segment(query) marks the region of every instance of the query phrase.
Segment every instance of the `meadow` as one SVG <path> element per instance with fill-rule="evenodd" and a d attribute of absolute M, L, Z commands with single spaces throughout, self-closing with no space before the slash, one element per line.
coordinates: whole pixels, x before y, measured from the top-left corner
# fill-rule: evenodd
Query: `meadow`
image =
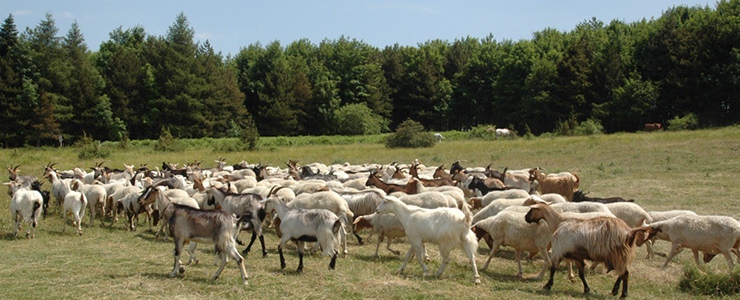
<path fill-rule="evenodd" d="M 276 249 L 278 241 L 272 228 L 266 229 L 265 235 L 269 255 L 264 259 L 255 251 L 245 257 L 250 286 L 241 286 L 238 271 L 233 261 L 228 263 L 220 279 L 214 282 L 209 280 L 215 270 L 212 247 L 205 245 L 199 247 L 200 264 L 186 267 L 186 272 L 175 278 L 166 277 L 172 267 L 173 242 L 157 238 L 143 221 L 136 232 L 126 230 L 122 220 L 112 226 L 88 226 L 89 215 L 84 218 L 83 236 L 76 236 L 70 226 L 62 233 L 61 213 L 52 207 L 50 217 L 40 220 L 35 239 L 14 238 L 9 212 L 0 213 L 0 257 L 3 261 L 0 271 L 0 299 L 162 299 L 247 299 L 302 298 L 309 299 L 364 298 L 368 299 L 427 298 L 563 299 L 583 298 L 581 283 L 568 281 L 564 270 L 557 273 L 552 291 L 542 291 L 545 282 L 532 279 L 541 270 L 541 258 L 524 263 L 524 279 L 515 278 L 516 266 L 511 249 L 504 246 L 481 276 L 482 284 L 474 286 L 470 267 L 461 250 L 453 251 L 452 261 L 441 278 L 424 276 L 417 262 L 411 262 L 402 275 L 395 274 L 403 259 L 381 249 L 379 258 L 373 258 L 376 238 L 360 246 L 354 238 L 349 238 L 349 255 L 338 259 L 336 270 L 328 270 L 329 257 L 306 255 L 303 274 L 296 273 L 298 258 L 292 244 L 286 252 L 287 268 L 281 271 Z M 571 171 L 580 174 L 582 189 L 596 196 L 619 196 L 633 199 L 647 210 L 689 209 L 701 214 L 718 214 L 739 218 L 737 177 L 740 172 L 740 126 L 724 128 L 670 132 L 633 133 L 572 137 L 543 137 L 490 140 L 468 140 L 463 134 L 443 133 L 448 138 L 429 149 L 389 149 L 376 140 L 309 143 L 262 138 L 259 150 L 246 152 L 223 152 L 210 147 L 189 147 L 177 152 L 158 152 L 149 144 L 134 143 L 124 150 L 113 147 L 104 164 L 112 168 L 122 168 L 124 164 L 159 166 L 164 162 L 181 163 L 203 160 L 203 166 L 212 167 L 214 159 L 225 158 L 229 164 L 243 161 L 283 167 L 290 158 L 302 164 L 318 162 L 327 164 L 349 162 L 353 164 L 421 161 L 428 166 L 449 165 L 459 159 L 465 167 L 493 165 L 497 170 L 542 167 L 549 172 Z M 690 251 L 683 251 L 667 268 L 661 269 L 664 258 L 646 259 L 646 249 L 638 247 L 636 260 L 631 269 L 629 299 L 705 298 L 677 289 L 685 267 L 694 263 Z M 20 165 L 21 174 L 42 175 L 43 166 L 55 161 L 57 169 L 88 168 L 103 159 L 79 159 L 77 147 L 0 149 L 0 162 L 3 166 Z M 614 299 L 609 293 L 616 277 L 599 268 L 599 273 L 586 275 L 592 290 L 587 299 Z M 708 273 L 729 274 L 724 258 L 719 256 L 699 270 Z M 431 271 L 439 266 L 437 246 L 429 246 Z M 476 259 L 479 267 L 484 262 L 489 249 L 481 242 Z M 0 207 L 9 207 L 10 198 L 4 191 L 0 196 Z M 667 254 L 670 244 L 658 241 L 655 250 Z M 408 244 L 396 243 L 393 248 L 406 253 Z M 43 187 L 50 190 L 48 181 Z"/>

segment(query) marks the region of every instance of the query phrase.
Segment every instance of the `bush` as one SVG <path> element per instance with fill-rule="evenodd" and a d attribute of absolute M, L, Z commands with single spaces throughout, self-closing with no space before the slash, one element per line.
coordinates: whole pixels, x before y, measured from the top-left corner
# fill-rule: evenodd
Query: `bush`
<path fill-rule="evenodd" d="M 689 113 L 682 117 L 675 116 L 673 119 L 667 121 L 668 125 L 666 129 L 672 131 L 689 130 L 698 128 L 698 118 L 693 113 Z"/>
<path fill-rule="evenodd" d="M 580 123 L 578 122 L 575 114 L 571 114 L 570 118 L 567 120 L 559 122 L 556 126 L 555 133 L 560 136 L 575 136 L 579 135 L 582 136 L 587 135 L 604 134 L 604 128 L 601 123 L 598 119 L 589 119 Z"/>
<path fill-rule="evenodd" d="M 386 148 L 412 148 L 431 147 L 435 145 L 436 141 L 432 133 L 426 131 L 421 123 L 409 119 L 399 124 L 396 132 L 388 136 L 386 143 Z"/>
<path fill-rule="evenodd" d="M 683 277 L 679 282 L 679 289 L 685 292 L 695 295 L 726 296 L 738 294 L 740 291 L 740 271 L 734 271 L 728 274 L 711 274 L 700 271 L 694 265 L 686 264 L 684 267 L 684 272 Z"/>
<path fill-rule="evenodd" d="M 155 150 L 158 151 L 175 152 L 182 151 L 182 147 L 179 141 L 174 138 L 168 128 L 162 127 L 160 135 L 158 140 L 154 147 Z"/>
<path fill-rule="evenodd" d="M 388 127 L 389 121 L 385 118 L 375 113 L 363 103 L 354 103 L 345 105 L 336 110 L 335 114 L 337 127 L 337 133 L 341 135 L 368 135 L 377 134 L 388 131 Z"/>
<path fill-rule="evenodd" d="M 580 136 L 603 134 L 604 132 L 604 128 L 599 120 L 595 119 L 589 119 L 582 122 L 577 125 L 573 130 L 574 135 L 582 135 Z"/>
<path fill-rule="evenodd" d="M 90 136 L 83 132 L 83 137 L 79 140 L 75 142 L 74 147 L 80 148 L 80 152 L 78 154 L 78 158 L 84 160 L 88 159 L 103 158 L 107 158 L 111 153 L 110 149 L 103 148 L 99 140 L 93 140 Z"/>
<path fill-rule="evenodd" d="M 492 125 L 485 124 L 483 125 L 479 125 L 471 129 L 468 133 L 468 139 L 494 140 L 496 137 L 495 132 L 496 126 Z"/>

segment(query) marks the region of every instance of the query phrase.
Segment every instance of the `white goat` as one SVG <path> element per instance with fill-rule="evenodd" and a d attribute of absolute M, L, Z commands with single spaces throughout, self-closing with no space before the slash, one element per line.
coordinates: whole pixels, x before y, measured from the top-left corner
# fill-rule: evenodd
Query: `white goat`
<path fill-rule="evenodd" d="M 84 194 L 76 191 L 71 191 L 66 194 L 64 199 L 63 210 L 63 231 L 66 231 L 67 215 L 68 212 L 72 214 L 74 218 L 73 224 L 77 226 L 76 234 L 82 235 L 81 220 L 84 215 L 85 209 L 87 205 L 87 199 Z"/>
<path fill-rule="evenodd" d="M 8 186 L 12 196 L 10 205 L 11 219 L 15 222 L 14 231 L 14 236 L 17 236 L 21 222 L 22 221 L 28 223 L 28 228 L 26 234 L 26 238 L 35 238 L 35 229 L 41 214 L 41 208 L 43 204 L 43 199 L 40 192 L 27 188 L 20 183 L 15 181 L 11 181 L 3 184 Z"/>
<path fill-rule="evenodd" d="M 392 196 L 386 196 L 383 201 L 378 207 L 377 214 L 393 213 L 398 217 L 402 224 L 408 240 L 411 246 L 402 265 L 398 271 L 399 274 L 403 272 L 409 260 L 414 253 L 422 267 L 424 275 L 428 275 L 428 268 L 423 261 L 423 242 L 431 242 L 438 245 L 442 261 L 436 275 L 441 276 L 450 260 L 449 255 L 452 249 L 459 247 L 463 248 L 471 263 L 473 270 L 475 284 L 481 284 L 475 260 L 475 252 L 478 247 L 475 235 L 470 229 L 471 225 L 471 217 L 467 206 L 463 206 L 463 211 L 456 208 L 443 207 L 432 209 L 427 209 L 405 204 L 397 198 Z"/>
<path fill-rule="evenodd" d="M 278 247 L 278 251 L 280 256 L 281 270 L 286 267 L 283 250 L 288 240 L 293 240 L 296 242 L 299 255 L 299 265 L 296 271 L 300 273 L 303 271 L 303 262 L 304 242 L 309 241 L 318 242 L 325 255 L 331 256 L 329 268 L 333 270 L 335 268 L 337 255 L 336 245 L 338 242 L 337 235 L 343 228 L 340 218 L 330 211 L 323 209 L 291 209 L 277 196 L 273 193 L 264 201 L 266 205 L 271 204 L 277 212 L 277 215 L 281 220 L 279 228 L 282 235 Z"/>
<path fill-rule="evenodd" d="M 738 246 L 740 246 L 740 222 L 733 218 L 728 216 L 703 216 L 681 215 L 670 219 L 662 221 L 650 223 L 648 226 L 648 239 L 653 238 L 657 233 L 663 232 L 668 236 L 672 243 L 671 251 L 662 267 L 666 267 L 675 255 L 684 247 L 692 250 L 696 264 L 700 265 L 698 257 L 698 251 L 702 251 L 711 254 L 722 253 L 726 259 L 730 270 L 734 269 L 734 262 L 730 254 L 733 253 L 740 257 L 738 250 Z"/>
<path fill-rule="evenodd" d="M 480 270 L 485 270 L 498 249 L 502 245 L 507 245 L 515 248 L 515 255 L 518 267 L 517 277 L 521 278 L 523 274 L 521 264 L 521 260 L 522 252 L 538 252 L 543 256 L 544 264 L 536 279 L 540 280 L 544 274 L 550 262 L 550 258 L 548 252 L 548 247 L 551 241 L 552 236 L 552 232 L 547 224 L 530 224 L 525 221 L 526 212 L 520 212 L 509 210 L 505 210 L 496 215 L 478 222 L 473 225 L 473 230 L 479 238 L 486 232 L 492 238 L 493 244 L 489 253 L 486 261 Z"/>
<path fill-rule="evenodd" d="M 395 255 L 401 255 L 400 251 L 391 249 L 391 243 L 394 238 L 398 238 L 406 236 L 403 226 L 398 218 L 392 214 L 383 214 L 371 213 L 373 214 L 363 215 L 356 218 L 353 224 L 353 231 L 358 232 L 366 228 L 372 228 L 373 231 L 378 234 L 378 239 L 374 256 L 375 257 L 379 257 L 379 248 L 384 238 L 387 238 L 387 250 Z"/>
<path fill-rule="evenodd" d="M 104 218 L 106 214 L 106 200 L 107 196 L 106 189 L 102 185 L 94 184 L 86 184 L 81 180 L 76 179 L 71 182 L 70 190 L 78 191 L 84 194 L 88 202 L 87 202 L 90 212 L 90 221 L 89 226 L 93 226 L 94 219 L 96 214 L 96 208 L 99 206 L 103 212 L 100 216 L 100 222 L 102 227 L 104 222 Z"/>

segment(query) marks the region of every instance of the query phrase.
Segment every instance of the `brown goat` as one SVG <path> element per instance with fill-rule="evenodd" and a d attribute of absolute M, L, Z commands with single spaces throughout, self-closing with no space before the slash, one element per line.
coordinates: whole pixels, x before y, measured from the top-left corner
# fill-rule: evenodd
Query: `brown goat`
<path fill-rule="evenodd" d="M 374 186 L 382 190 L 388 194 L 395 192 L 403 192 L 407 194 L 414 194 L 418 193 L 417 180 L 413 178 L 409 180 L 407 184 L 403 185 L 389 184 L 382 181 L 375 170 L 370 173 L 366 182 L 365 186 Z"/>
<path fill-rule="evenodd" d="M 574 193 L 579 189 L 580 177 L 576 174 L 566 172 L 555 174 L 550 174 L 546 175 L 541 172 L 539 168 L 534 168 L 529 171 L 530 175 L 529 180 L 531 183 L 537 180 L 536 190 L 541 194 L 554 193 L 562 195 L 567 201 L 572 201 Z"/>
<path fill-rule="evenodd" d="M 174 255 L 174 266 L 169 276 L 173 277 L 185 271 L 180 262 L 180 257 L 185 243 L 191 242 L 206 243 L 214 243 L 215 251 L 221 259 L 221 264 L 211 279 L 216 280 L 224 268 L 229 256 L 236 260 L 244 285 L 248 284 L 248 276 L 245 269 L 242 257 L 236 247 L 234 236 L 235 230 L 235 218 L 227 212 L 216 210 L 201 210 L 171 202 L 155 185 L 147 189 L 139 199 L 139 204 L 142 206 L 156 202 L 164 219 L 169 220 L 169 230 L 175 244 Z"/>
<path fill-rule="evenodd" d="M 572 219 L 566 221 L 556 212 L 544 204 L 535 204 L 525 216 L 525 220 L 529 223 L 534 223 L 544 219 L 554 231 L 551 243 L 552 247 L 550 277 L 543 289 L 550 290 L 553 284 L 554 274 L 561 260 L 566 259 L 576 264 L 584 289 L 584 294 L 591 291 L 585 279 L 585 260 L 604 263 L 607 265 L 607 272 L 613 270 L 619 275 L 612 289 L 612 295 L 618 295 L 620 283 L 622 283 L 622 290 L 621 299 L 628 295 L 629 275 L 628 267 L 634 259 L 634 248 L 643 244 L 647 237 L 647 227 L 631 228 L 621 219 L 614 217 L 598 217 L 584 220 Z"/>

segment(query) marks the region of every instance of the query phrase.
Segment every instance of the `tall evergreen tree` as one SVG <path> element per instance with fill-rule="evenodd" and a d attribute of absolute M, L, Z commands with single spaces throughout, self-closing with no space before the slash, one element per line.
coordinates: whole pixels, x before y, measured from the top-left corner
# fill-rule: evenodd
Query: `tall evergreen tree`
<path fill-rule="evenodd" d="M 68 122 L 74 117 L 71 100 L 65 96 L 65 91 L 69 90 L 70 78 L 69 64 L 65 60 L 65 54 L 61 44 L 61 38 L 57 36 L 58 30 L 51 14 L 47 13 L 45 18 L 35 28 L 27 30 L 25 36 L 30 48 L 30 59 L 33 63 L 32 67 L 34 71 L 30 72 L 39 100 L 38 105 L 33 108 L 36 116 L 31 123 L 32 135 L 37 145 L 45 144 L 50 145 L 56 144 L 60 135 L 69 136 L 70 133 L 62 131 L 62 125 Z"/>

